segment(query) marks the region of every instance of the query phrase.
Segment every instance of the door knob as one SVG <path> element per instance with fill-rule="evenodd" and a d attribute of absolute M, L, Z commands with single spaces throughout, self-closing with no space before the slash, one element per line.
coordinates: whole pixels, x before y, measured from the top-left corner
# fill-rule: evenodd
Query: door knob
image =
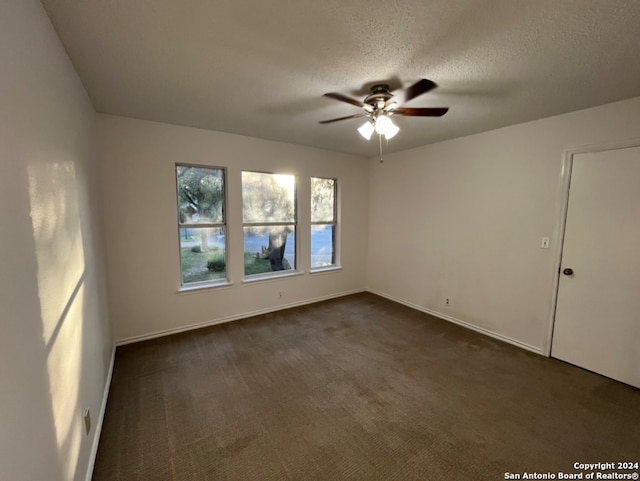
<path fill-rule="evenodd" d="M 569 276 L 573 275 L 574 271 L 570 268 L 566 268 L 562 271 L 564 275 Z"/>

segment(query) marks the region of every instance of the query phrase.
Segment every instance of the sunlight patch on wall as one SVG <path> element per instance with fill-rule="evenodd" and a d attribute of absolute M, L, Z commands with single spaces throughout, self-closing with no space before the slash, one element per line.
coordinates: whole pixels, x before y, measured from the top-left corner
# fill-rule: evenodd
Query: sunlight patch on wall
<path fill-rule="evenodd" d="M 47 345 L 59 328 L 59 323 L 69 300 L 81 279 L 85 266 L 75 167 L 72 161 L 52 162 L 32 163 L 28 168 L 32 223 L 35 240 L 38 269 L 38 282 L 43 323 L 44 340 Z"/>
<path fill-rule="evenodd" d="M 63 471 L 68 477 L 64 479 L 73 479 L 77 467 L 76 463 L 84 435 L 84 429 L 82 417 L 84 406 L 79 405 L 79 389 L 82 372 L 83 317 L 85 291 L 84 283 L 79 286 L 67 312 L 56 337 L 49 346 L 49 354 L 47 362 L 56 435 L 59 452 L 68 454 L 61 459 Z"/>
<path fill-rule="evenodd" d="M 63 467 L 67 479 L 73 479 L 84 433 L 81 414 L 84 406 L 79 406 L 79 390 L 82 373 L 84 307 L 85 257 L 82 232 L 79 186 L 73 161 L 49 161 L 31 163 L 28 168 L 31 215 L 35 243 L 38 271 L 38 285 L 43 327 L 43 339 L 47 352 L 47 366 L 58 449 L 64 454 Z"/>

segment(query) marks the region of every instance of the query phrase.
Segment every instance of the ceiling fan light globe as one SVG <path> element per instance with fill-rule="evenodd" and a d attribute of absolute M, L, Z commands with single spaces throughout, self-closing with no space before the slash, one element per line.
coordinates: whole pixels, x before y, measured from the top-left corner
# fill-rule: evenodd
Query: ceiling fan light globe
<path fill-rule="evenodd" d="M 381 135 L 385 134 L 388 127 L 390 123 L 392 124 L 391 120 L 387 117 L 383 115 L 377 118 L 375 124 L 375 132 Z"/>
<path fill-rule="evenodd" d="M 388 116 L 384 115 L 376 118 L 375 131 L 380 135 L 384 135 L 387 140 L 393 137 L 398 133 L 399 129 L 391 120 Z"/>
<path fill-rule="evenodd" d="M 396 125 L 391 122 L 390 122 L 384 134 L 386 139 L 388 140 L 392 138 L 398 133 L 400 129 Z"/>
<path fill-rule="evenodd" d="M 367 120 L 362 126 L 358 128 L 358 132 L 367 140 L 370 140 L 375 128 L 371 122 Z"/>

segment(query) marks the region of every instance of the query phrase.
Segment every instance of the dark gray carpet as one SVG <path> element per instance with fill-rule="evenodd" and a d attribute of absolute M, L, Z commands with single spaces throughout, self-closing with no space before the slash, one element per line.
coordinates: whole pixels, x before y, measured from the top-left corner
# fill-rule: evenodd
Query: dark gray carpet
<path fill-rule="evenodd" d="M 574 472 L 574 462 L 640 461 L 640 391 L 561 362 L 536 355 L 370 294 L 361 294 L 117 348 L 114 374 L 94 474 L 94 481 L 217 480 L 505 480 L 504 472 Z"/>

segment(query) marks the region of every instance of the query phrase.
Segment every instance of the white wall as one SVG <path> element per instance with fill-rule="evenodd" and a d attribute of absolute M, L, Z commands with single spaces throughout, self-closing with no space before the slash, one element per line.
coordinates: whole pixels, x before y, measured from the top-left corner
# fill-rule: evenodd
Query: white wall
<path fill-rule="evenodd" d="M 91 456 L 113 345 L 107 318 L 105 287 L 96 218 L 93 127 L 95 115 L 88 98 L 40 3 L 36 0 L 6 0 L 0 3 L 0 57 L 2 64 L 0 85 L 0 253 L 0 479 L 16 481 L 84 480 Z M 94 426 L 89 437 L 84 434 L 82 416 L 85 408 L 91 408 Z"/>
<path fill-rule="evenodd" d="M 368 221 L 368 161 L 363 158 L 322 150 L 223 133 L 99 114 L 98 125 L 102 155 L 102 179 L 109 278 L 110 308 L 116 339 L 124 340 L 212 321 L 218 321 L 364 289 Z M 176 201 L 175 162 L 226 167 L 229 198 L 227 213 L 229 228 L 229 273 L 234 286 L 179 294 L 180 278 Z M 298 178 L 298 257 L 303 276 L 243 284 L 243 251 L 241 181 L 242 169 L 295 174 Z M 309 176 L 337 177 L 341 191 L 341 223 L 342 271 L 309 274 Z M 283 291 L 283 299 L 278 298 L 278 291 Z"/>
<path fill-rule="evenodd" d="M 371 290 L 428 311 L 433 311 L 516 341 L 535 350 L 545 351 L 552 306 L 554 276 L 557 268 L 553 249 L 540 250 L 541 237 L 549 235 L 553 247 L 558 238 L 556 224 L 561 208 L 560 182 L 563 151 L 574 147 L 640 138 L 640 98 L 625 101 L 461 138 L 387 156 L 383 165 L 371 159 L 369 256 L 367 282 Z M 451 298 L 451 306 L 444 305 L 446 297 Z"/>

